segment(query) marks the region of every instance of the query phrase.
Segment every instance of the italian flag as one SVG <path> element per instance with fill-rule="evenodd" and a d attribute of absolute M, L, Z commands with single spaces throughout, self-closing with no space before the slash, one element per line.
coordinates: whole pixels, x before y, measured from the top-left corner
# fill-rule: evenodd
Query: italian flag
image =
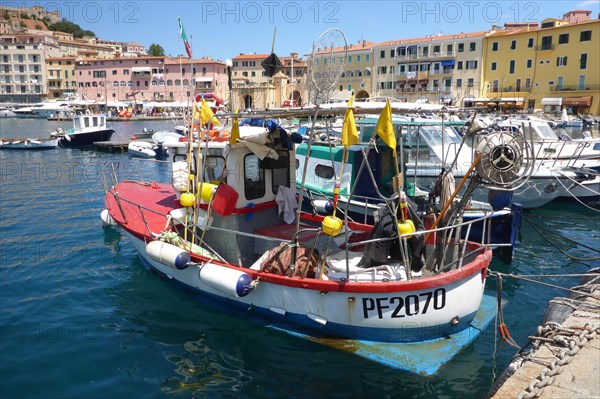
<path fill-rule="evenodd" d="M 192 52 L 191 47 L 189 43 L 183 26 L 181 20 L 181 18 L 178 18 L 179 26 L 180 36 L 184 43 L 188 57 L 188 58 L 192 59 Z"/>

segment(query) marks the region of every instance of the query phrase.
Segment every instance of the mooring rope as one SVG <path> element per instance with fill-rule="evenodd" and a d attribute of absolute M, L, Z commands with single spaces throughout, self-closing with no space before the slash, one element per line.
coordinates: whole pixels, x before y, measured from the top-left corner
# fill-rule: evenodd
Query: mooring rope
<path fill-rule="evenodd" d="M 531 225 L 536 232 L 550 244 L 562 253 L 569 258 L 580 261 L 585 261 L 600 260 L 600 257 L 583 258 L 570 255 L 561 248 L 548 237 L 539 230 L 541 229 L 558 236 L 562 239 L 570 242 L 574 244 L 596 252 L 600 253 L 599 249 L 591 247 L 566 237 L 561 234 L 555 232 L 533 222 L 525 217 L 521 218 Z"/>
<path fill-rule="evenodd" d="M 570 190 L 566 187 L 558 177 L 556 177 L 557 182 L 564 188 L 566 192 L 578 202 L 585 207 L 591 210 L 596 212 L 600 212 L 600 209 L 597 209 L 586 204 L 576 196 L 572 194 Z M 557 171 L 564 177 L 565 177 L 573 182 L 579 186 L 583 187 L 584 188 L 590 192 L 596 195 L 600 195 L 600 193 L 592 189 L 581 184 L 581 183 L 560 171 Z"/>
<path fill-rule="evenodd" d="M 513 274 L 497 272 L 497 271 L 490 270 L 489 273 L 492 276 L 498 276 L 512 278 L 530 282 L 533 283 L 570 292 L 600 300 L 600 295 L 593 295 L 584 291 L 577 289 L 583 286 L 579 286 L 571 288 L 566 288 L 561 286 L 540 281 L 534 279 Z M 565 275 L 565 277 L 570 277 L 569 275 Z M 589 276 L 589 274 L 586 275 Z"/>

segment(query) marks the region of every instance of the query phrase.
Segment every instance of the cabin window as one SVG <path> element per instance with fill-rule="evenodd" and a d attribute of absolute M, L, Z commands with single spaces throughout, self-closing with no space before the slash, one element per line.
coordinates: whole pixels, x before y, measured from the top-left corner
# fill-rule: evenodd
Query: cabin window
<path fill-rule="evenodd" d="M 283 167 L 279 168 L 272 168 L 272 190 L 273 194 L 276 194 L 278 190 L 280 185 L 282 185 L 286 187 L 290 187 L 290 173 L 289 152 L 282 152 L 278 160 L 278 165 L 280 161 Z"/>
<path fill-rule="evenodd" d="M 98 125 L 98 117 L 93 117 L 92 126 L 97 127 Z"/>
<path fill-rule="evenodd" d="M 84 118 L 84 127 L 86 127 L 86 128 L 90 126 L 90 119 L 88 118 Z"/>
<path fill-rule="evenodd" d="M 266 190 L 264 169 L 260 168 L 258 156 L 251 154 L 247 154 L 244 159 L 244 188 L 245 198 L 249 200 L 261 198 L 265 195 Z"/>
<path fill-rule="evenodd" d="M 207 155 L 205 162 L 205 166 L 204 181 L 209 182 L 216 184 L 220 182 L 225 166 L 225 159 L 220 156 L 215 156 Z"/>
<path fill-rule="evenodd" d="M 315 169 L 315 174 L 319 177 L 323 178 L 324 179 L 332 179 L 334 176 L 334 171 L 333 167 L 325 165 L 319 164 L 318 164 Z"/>

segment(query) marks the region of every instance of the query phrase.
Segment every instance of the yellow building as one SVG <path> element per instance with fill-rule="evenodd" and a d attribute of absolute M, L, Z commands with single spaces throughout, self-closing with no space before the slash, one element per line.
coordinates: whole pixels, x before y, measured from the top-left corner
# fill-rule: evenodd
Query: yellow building
<path fill-rule="evenodd" d="M 47 57 L 45 61 L 46 63 L 46 80 L 48 83 L 48 98 L 51 99 L 66 98 L 74 96 L 77 90 L 77 81 L 75 73 L 75 57 Z"/>
<path fill-rule="evenodd" d="M 600 114 L 600 74 L 598 70 L 600 58 L 600 19 L 590 19 L 590 11 L 576 10 L 564 15 L 563 19 L 544 19 L 540 25 L 528 23 L 513 23 L 487 34 L 484 40 L 484 59 L 481 97 L 487 98 L 489 107 L 507 110 L 528 110 L 541 109 L 547 112 L 560 112 L 564 107 L 572 114 Z"/>

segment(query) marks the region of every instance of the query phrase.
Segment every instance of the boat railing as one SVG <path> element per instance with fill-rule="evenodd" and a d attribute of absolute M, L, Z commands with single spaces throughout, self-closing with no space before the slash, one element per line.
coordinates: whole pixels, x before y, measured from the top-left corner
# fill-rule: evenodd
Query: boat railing
<path fill-rule="evenodd" d="M 346 244 L 347 253 L 345 260 L 349 260 L 348 251 L 352 248 L 357 248 L 372 243 L 400 240 L 404 266 L 409 280 L 413 278 L 409 271 L 409 267 L 411 255 L 408 250 L 410 246 L 408 240 L 423 237 L 425 244 L 425 249 L 423 255 L 426 269 L 435 274 L 443 273 L 448 271 L 461 269 L 464 264 L 468 262 L 491 246 L 489 239 L 492 211 L 484 209 L 481 217 L 464 222 L 460 222 L 450 225 L 433 229 L 416 231 L 412 233 L 402 234 L 397 237 L 376 238 L 363 240 Z M 473 224 L 483 222 L 483 231 L 479 242 L 468 240 Z M 460 238 L 462 228 L 466 228 L 465 239 Z"/>
<path fill-rule="evenodd" d="M 365 216 L 361 223 L 367 223 L 369 215 L 369 207 L 376 207 L 383 205 L 383 201 L 379 198 L 353 194 L 352 196 L 351 205 L 357 210 L 362 207 L 362 212 L 355 212 L 360 213 Z M 319 213 L 314 197 L 318 197 L 328 201 L 333 206 L 331 195 L 315 188 L 310 188 L 306 187 L 305 189 L 314 214 Z M 342 216 L 345 212 L 345 209 L 340 206 L 339 201 L 336 205 L 336 212 L 339 212 Z M 351 195 L 344 193 L 340 193 L 338 198 L 348 199 Z M 348 215 L 348 220 L 355 222 L 361 222 L 361 221 L 353 219 Z"/>

